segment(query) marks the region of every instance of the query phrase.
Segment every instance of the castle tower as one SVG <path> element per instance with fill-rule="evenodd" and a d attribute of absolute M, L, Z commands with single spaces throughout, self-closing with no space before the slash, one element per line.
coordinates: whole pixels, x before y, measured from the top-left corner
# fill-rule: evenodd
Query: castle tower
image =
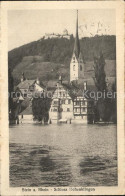
<path fill-rule="evenodd" d="M 75 80 L 79 81 L 84 78 L 84 65 L 80 50 L 80 45 L 78 31 L 78 12 L 77 10 L 77 14 L 76 27 L 76 35 L 75 40 L 73 53 L 72 58 L 70 64 L 70 82 Z"/>

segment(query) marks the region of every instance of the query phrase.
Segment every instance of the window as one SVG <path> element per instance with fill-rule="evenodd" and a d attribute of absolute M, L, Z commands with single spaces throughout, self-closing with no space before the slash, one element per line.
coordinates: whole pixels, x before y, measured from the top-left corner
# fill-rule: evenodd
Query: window
<path fill-rule="evenodd" d="M 77 112 L 77 108 L 74 108 L 74 112 Z"/>
<path fill-rule="evenodd" d="M 27 93 L 26 93 L 23 94 L 25 99 L 27 97 Z"/>
<path fill-rule="evenodd" d="M 85 108 L 82 108 L 82 112 L 85 112 Z"/>
<path fill-rule="evenodd" d="M 62 104 L 65 104 L 65 100 L 62 100 Z"/>
<path fill-rule="evenodd" d="M 76 101 L 75 100 L 74 105 L 76 105 Z"/>
<path fill-rule="evenodd" d="M 63 93 L 63 97 L 65 97 L 65 93 Z"/>
<path fill-rule="evenodd" d="M 71 100 L 68 100 L 68 104 L 71 104 Z"/>
<path fill-rule="evenodd" d="M 58 101 L 53 101 L 53 104 L 58 104 Z"/>
<path fill-rule="evenodd" d="M 83 104 L 81 105 L 85 105 L 85 101 L 80 102 Z"/>
<path fill-rule="evenodd" d="M 80 101 L 78 101 L 77 100 L 76 105 L 80 105 Z"/>
<path fill-rule="evenodd" d="M 80 71 L 82 71 L 82 65 L 80 65 Z"/>
<path fill-rule="evenodd" d="M 80 113 L 80 108 L 77 108 L 77 112 Z"/>
<path fill-rule="evenodd" d="M 75 65 L 73 65 L 73 69 L 75 72 Z"/>
<path fill-rule="evenodd" d="M 67 108 L 67 112 L 70 112 L 70 108 Z"/>

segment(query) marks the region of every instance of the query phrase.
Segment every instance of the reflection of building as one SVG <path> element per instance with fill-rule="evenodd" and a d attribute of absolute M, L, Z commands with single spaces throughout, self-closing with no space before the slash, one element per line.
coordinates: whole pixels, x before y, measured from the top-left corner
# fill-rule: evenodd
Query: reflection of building
<path fill-rule="evenodd" d="M 44 87 L 41 86 L 40 83 L 39 79 L 37 77 L 37 80 L 29 80 L 25 78 L 24 73 L 22 73 L 21 81 L 18 85 L 17 87 L 21 92 L 24 98 L 26 98 L 28 95 L 28 93 L 30 97 L 32 97 L 32 93 L 37 92 L 43 92 L 44 88 Z"/>

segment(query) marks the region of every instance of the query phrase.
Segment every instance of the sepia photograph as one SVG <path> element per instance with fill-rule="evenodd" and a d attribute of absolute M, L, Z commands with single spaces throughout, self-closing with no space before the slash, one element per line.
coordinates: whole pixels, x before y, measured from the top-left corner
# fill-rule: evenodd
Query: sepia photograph
<path fill-rule="evenodd" d="M 96 194 L 96 188 L 106 187 L 117 190 L 119 183 L 119 153 L 118 141 L 120 130 L 123 131 L 122 122 L 119 126 L 120 119 L 118 114 L 122 116 L 123 108 L 118 101 L 120 101 L 118 91 L 119 86 L 123 87 L 123 78 L 121 73 L 121 81 L 119 73 L 123 70 L 124 64 L 120 64 L 118 53 L 120 51 L 117 45 L 120 38 L 117 38 L 118 29 L 116 4 L 109 8 L 101 6 L 81 6 L 83 2 L 70 6 L 62 2 L 59 8 L 55 6 L 47 8 L 48 4 L 44 7 L 42 2 L 36 3 L 32 10 L 28 4 L 22 7 L 11 5 L 6 11 L 7 38 L 6 53 L 7 64 L 6 93 L 8 102 L 6 126 L 8 139 L 8 155 L 3 161 L 7 159 L 8 167 L 7 172 L 9 189 L 20 190 L 23 195 L 45 194 L 69 194 L 87 194 Z M 121 98 L 121 105 L 123 102 L 124 95 Z M 19 195 L 18 190 L 15 194 Z"/>

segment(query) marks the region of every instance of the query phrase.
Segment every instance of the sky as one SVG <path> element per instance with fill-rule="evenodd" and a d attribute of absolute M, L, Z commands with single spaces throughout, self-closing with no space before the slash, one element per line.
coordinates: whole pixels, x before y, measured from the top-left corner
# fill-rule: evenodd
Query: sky
<path fill-rule="evenodd" d="M 76 25 L 76 10 L 9 10 L 8 13 L 8 50 L 11 50 L 22 45 L 38 40 L 43 37 L 46 33 L 57 33 L 61 34 L 63 33 L 64 29 L 67 29 L 69 34 L 71 34 L 75 35 Z M 86 10 L 80 9 L 78 14 L 79 22 L 79 37 L 89 37 L 93 36 L 97 34 L 99 35 L 106 34 L 111 35 L 115 35 L 115 10 L 109 9 L 110 10 L 105 9 L 99 10 Z"/>

